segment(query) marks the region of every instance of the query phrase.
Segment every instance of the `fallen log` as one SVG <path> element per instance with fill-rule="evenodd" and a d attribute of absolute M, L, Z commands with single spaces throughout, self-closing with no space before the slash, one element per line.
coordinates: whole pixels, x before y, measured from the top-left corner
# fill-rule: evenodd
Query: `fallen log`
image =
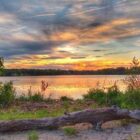
<path fill-rule="evenodd" d="M 126 109 L 112 108 L 103 108 L 105 109 L 100 109 L 94 110 L 90 109 L 76 112 L 71 113 L 58 117 L 52 118 L 36 119 L 32 119 L 18 120 L 4 121 L 0 122 L 0 132 L 7 132 L 22 131 L 27 130 L 46 129 L 57 129 L 57 128 L 69 125 L 72 125 L 80 123 L 90 123 L 94 126 L 100 127 L 102 124 L 108 121 L 126 119 L 135 119 L 139 121 L 140 121 L 140 110 L 138 110 L 130 111 Z"/>

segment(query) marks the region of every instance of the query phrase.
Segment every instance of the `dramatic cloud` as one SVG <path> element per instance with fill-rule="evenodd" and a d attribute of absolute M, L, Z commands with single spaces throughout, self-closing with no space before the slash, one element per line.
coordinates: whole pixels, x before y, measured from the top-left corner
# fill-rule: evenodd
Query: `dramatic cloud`
<path fill-rule="evenodd" d="M 139 39 L 140 41 L 140 1 L 138 0 L 67 0 L 30 0 L 0 0 L 0 56 L 3 56 L 6 60 L 6 66 L 9 67 L 39 68 L 49 68 L 72 69 L 94 69 L 106 67 L 127 65 L 130 60 L 135 56 L 139 58 L 140 44 Z M 121 60 L 121 59 L 119 59 L 125 55 L 125 59 Z"/>

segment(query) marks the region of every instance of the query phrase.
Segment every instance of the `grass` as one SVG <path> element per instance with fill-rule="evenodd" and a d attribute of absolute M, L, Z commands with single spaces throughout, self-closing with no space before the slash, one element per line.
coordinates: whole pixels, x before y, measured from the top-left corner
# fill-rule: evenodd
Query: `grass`
<path fill-rule="evenodd" d="M 140 126 L 138 126 L 136 132 L 136 133 L 140 134 Z"/>
<path fill-rule="evenodd" d="M 115 87 L 108 89 L 108 90 L 106 93 L 104 90 L 98 89 L 94 89 L 90 90 L 88 94 L 86 95 L 84 95 L 84 99 L 87 100 L 94 100 L 97 104 L 105 106 L 109 106 L 116 105 L 122 108 L 132 109 L 136 109 L 140 108 L 140 89 L 131 90 L 127 90 L 124 92 L 119 91 L 118 88 L 113 88 Z"/>
<path fill-rule="evenodd" d="M 74 136 L 78 133 L 76 129 L 72 127 L 65 127 L 67 128 L 63 128 L 63 130 L 65 134 L 66 135 L 70 136 Z"/>
<path fill-rule="evenodd" d="M 7 120 L 26 119 L 34 119 L 48 117 L 55 117 L 60 116 L 64 114 L 64 112 L 70 112 L 77 111 L 89 108 L 94 109 L 99 107 L 116 105 L 122 108 L 135 109 L 136 109 L 140 108 L 140 89 L 130 90 L 125 91 L 125 93 L 123 93 L 115 86 L 112 87 L 105 92 L 104 90 L 98 89 L 91 89 L 87 95 L 86 96 L 85 94 L 83 99 L 75 100 L 70 99 L 67 97 L 63 97 L 59 100 L 58 101 L 52 100 L 52 102 L 46 102 L 48 107 L 49 108 L 44 109 L 38 108 L 40 109 L 36 110 L 31 109 L 31 111 L 24 110 L 20 104 L 27 104 L 28 106 L 28 102 L 32 102 L 39 103 L 46 101 L 48 99 L 44 99 L 44 97 L 39 94 L 38 95 L 28 94 L 30 96 L 25 97 L 25 96 L 19 98 L 15 100 L 14 92 L 13 91 L 13 87 L 11 83 L 8 83 L 8 85 L 3 85 L 2 89 L 3 88 L 7 88 L 2 90 L 3 93 L 8 92 L 5 96 L 0 99 L 0 103 L 4 103 L 5 107 L 8 107 L 6 108 L 1 108 L 0 111 L 0 120 Z M 20 105 L 14 105 L 13 102 L 18 102 L 19 104 Z M 6 99 L 2 102 L 1 99 Z"/>
<path fill-rule="evenodd" d="M 132 109 L 136 109 L 140 108 L 140 89 L 135 89 L 137 90 L 130 91 L 126 91 L 125 94 L 121 95 L 120 97 L 121 103 L 121 107 L 124 108 Z"/>
<path fill-rule="evenodd" d="M 61 97 L 58 101 L 51 99 L 52 98 L 45 99 L 42 93 L 40 92 L 36 93 L 32 93 L 31 88 L 29 90 L 27 96 L 23 95 L 19 97 L 16 98 L 15 93 L 12 82 L 5 83 L 0 85 L 0 114 L 0 120 L 7 120 L 24 119 L 28 118 L 29 119 L 34 119 L 48 117 L 56 117 L 64 114 L 64 112 L 70 112 L 77 111 L 89 108 L 94 109 L 99 107 L 116 105 L 122 108 L 135 109 L 136 109 L 140 108 L 140 89 L 139 84 L 140 86 L 140 77 L 134 76 L 133 76 L 126 81 L 129 82 L 128 87 L 128 88 L 125 92 L 121 92 L 118 88 L 116 84 L 115 85 L 107 89 L 107 91 L 106 91 L 102 89 L 93 89 L 89 90 L 88 94 L 84 95 L 83 99 L 75 100 L 75 101 L 70 98 L 65 96 Z M 21 104 L 26 104 L 26 102 L 37 103 L 47 103 L 48 108 L 46 109 L 41 109 L 35 110 L 31 109 L 31 111 L 27 111 L 23 109 L 21 105 L 16 105 L 16 102 L 23 103 Z M 48 85 L 43 83 L 43 90 L 45 84 L 45 90 Z"/>
<path fill-rule="evenodd" d="M 33 131 L 29 132 L 28 136 L 28 140 L 38 140 L 39 138 L 38 133 L 36 131 Z"/>
<path fill-rule="evenodd" d="M 1 108 L 0 111 L 0 120 L 8 120 L 25 119 L 35 119 L 47 117 L 55 117 L 59 116 L 64 115 L 64 112 L 69 111 L 67 112 L 72 112 L 81 110 L 89 108 L 94 108 L 98 107 L 98 105 L 91 101 L 89 101 L 91 102 L 82 100 L 78 100 L 74 101 L 63 102 L 59 101 L 54 101 L 51 103 L 46 103 L 48 107 L 44 109 L 40 108 L 35 109 L 33 108 L 32 110 L 32 108 L 28 110 L 28 103 L 30 102 L 18 101 L 17 105 L 15 102 L 15 105 L 11 105 L 10 107 L 6 108 Z M 27 108 L 22 106 L 26 104 L 27 106 Z M 32 102 L 30 103 L 33 105 L 35 105 Z"/>
<path fill-rule="evenodd" d="M 88 93 L 89 94 L 87 94 L 83 96 L 85 98 L 83 99 L 90 100 L 96 100 L 96 102 L 100 105 L 104 104 L 106 101 L 105 96 L 105 92 L 103 90 L 99 89 L 90 89 Z"/>
<path fill-rule="evenodd" d="M 0 88 L 2 89 L 0 96 L 0 104 L 4 106 L 1 107 L 8 107 L 6 108 L 1 108 L 0 111 L 0 120 L 6 120 L 27 119 L 34 119 L 48 117 L 55 117 L 60 116 L 64 114 L 64 112 L 70 112 L 77 111 L 89 108 L 94 109 L 99 107 L 116 105 L 122 108 L 135 109 L 136 109 L 140 108 L 140 91 L 139 89 L 133 90 L 128 90 L 124 93 L 120 92 L 117 87 L 111 87 L 106 93 L 104 90 L 98 89 L 94 89 L 90 90 L 88 94 L 84 95 L 84 99 L 75 100 L 75 101 L 66 97 L 61 98 L 59 101 L 52 100 L 52 102 L 46 102 L 48 107 L 47 109 L 43 109 L 39 108 L 38 110 L 34 110 L 28 111 L 23 109 L 21 105 L 14 105 L 13 102 L 15 103 L 16 101 L 22 104 L 25 104 L 29 102 L 35 102 L 39 103 L 46 101 L 46 99 L 44 99 L 44 97 L 39 94 L 37 95 L 29 94 L 30 96 L 19 98 L 15 100 L 15 95 L 13 91 L 13 84 L 9 83 L 4 85 Z"/>
<path fill-rule="evenodd" d="M 60 101 L 62 100 L 55 101 L 48 103 L 46 103 L 48 107 L 45 109 L 39 108 L 34 110 L 34 109 L 29 110 L 29 111 L 23 108 L 22 105 L 28 103 L 29 102 L 33 103 L 31 101 L 25 102 L 27 101 L 23 101 L 15 100 L 19 102 L 18 103 L 12 104 L 7 108 L 1 108 L 0 111 L 0 120 L 7 120 L 26 119 L 35 119 L 47 117 L 55 117 L 59 116 L 64 115 L 64 112 L 70 112 L 77 111 L 89 108 L 94 109 L 98 108 L 99 107 L 109 106 L 116 105 L 121 107 L 122 108 L 135 109 L 140 108 L 140 102 L 139 104 L 140 98 L 140 91 L 138 90 L 136 90 L 132 92 L 128 91 L 124 94 L 113 89 L 114 90 L 108 90 L 108 92 L 106 94 L 105 92 L 101 90 L 97 90 L 97 92 L 94 88 L 93 90 L 90 90 L 89 94 L 85 95 L 84 94 L 84 99 L 78 100 L 68 100 Z M 27 108 L 28 110 L 28 105 Z"/>
<path fill-rule="evenodd" d="M 47 117 L 56 117 L 62 115 L 63 115 L 64 111 L 63 109 L 58 110 L 54 110 L 50 112 L 50 111 L 43 109 L 35 111 L 29 111 L 25 112 L 27 111 L 13 110 L 15 109 L 11 110 L 13 109 L 5 111 L 0 111 L 0 120 L 10 120 L 25 119 L 35 119 Z"/>
<path fill-rule="evenodd" d="M 74 100 L 66 96 L 62 96 L 61 98 L 60 96 L 60 101 L 71 101 Z"/>
<path fill-rule="evenodd" d="M 115 82 L 113 86 L 107 89 L 107 92 L 104 91 L 106 90 L 100 89 L 93 89 L 88 92 L 88 94 L 83 96 L 85 100 L 92 100 L 96 101 L 99 105 L 109 106 L 116 105 L 122 108 L 135 109 L 139 109 L 140 107 L 140 76 L 136 74 L 138 72 L 139 68 L 139 64 L 138 58 L 137 60 L 135 56 L 132 61 L 132 68 L 128 70 L 131 72 L 123 81 L 127 86 L 127 88 L 125 92 L 121 92 Z"/>
<path fill-rule="evenodd" d="M 42 102 L 46 100 L 41 92 L 33 93 L 31 89 L 31 86 L 29 90 L 28 89 L 28 94 L 26 95 L 24 94 L 19 97 L 18 96 L 18 100 L 23 101 L 27 101 L 38 102 Z"/>

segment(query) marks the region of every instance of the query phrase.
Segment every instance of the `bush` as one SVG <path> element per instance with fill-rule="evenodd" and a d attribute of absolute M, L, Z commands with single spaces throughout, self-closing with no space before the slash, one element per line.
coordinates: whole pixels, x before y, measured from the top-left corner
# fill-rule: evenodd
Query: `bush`
<path fill-rule="evenodd" d="M 28 97 L 24 94 L 22 95 L 20 95 L 17 99 L 20 101 L 28 101 Z"/>
<path fill-rule="evenodd" d="M 101 105 L 106 103 L 106 96 L 105 98 L 106 94 L 103 90 L 97 89 L 91 89 L 88 93 L 88 94 L 83 96 L 84 98 L 85 99 L 90 100 L 94 100 Z"/>
<path fill-rule="evenodd" d="M 77 130 L 75 128 L 69 127 L 67 127 L 63 129 L 65 134 L 69 136 L 76 135 L 77 134 Z"/>
<path fill-rule="evenodd" d="M 121 107 L 123 108 L 136 109 L 140 108 L 140 90 L 139 89 L 135 89 L 137 90 L 126 91 L 124 95 L 121 95 Z"/>
<path fill-rule="evenodd" d="M 96 104 L 108 106 L 116 105 L 122 108 L 135 109 L 136 109 L 140 108 L 140 89 L 130 90 L 125 91 L 124 93 L 119 91 L 118 88 L 111 88 L 106 92 L 105 92 L 101 90 L 94 89 L 90 90 L 88 94 L 86 95 L 84 95 L 84 99 L 87 99 L 94 100 L 98 103 Z"/>
<path fill-rule="evenodd" d="M 44 101 L 44 96 L 40 93 L 39 92 L 31 95 L 29 95 L 28 99 L 29 101 L 38 102 Z"/>
<path fill-rule="evenodd" d="M 110 88 L 109 88 L 107 92 L 102 91 L 104 90 L 94 89 L 90 90 L 88 94 L 86 95 L 84 95 L 84 99 L 94 100 L 100 105 L 107 105 L 111 106 L 112 105 L 116 105 L 120 106 L 120 96 L 122 93 L 116 88 L 112 87 Z"/>
<path fill-rule="evenodd" d="M 29 90 L 28 89 L 28 94 L 26 95 L 24 94 L 19 97 L 18 100 L 23 101 L 27 101 L 40 102 L 45 101 L 43 94 L 41 92 L 33 93 L 31 89 L 31 86 Z"/>
<path fill-rule="evenodd" d="M 113 105 L 115 105 L 120 106 L 121 102 L 120 98 L 123 93 L 121 92 L 120 91 L 115 83 L 111 88 L 109 88 L 106 94 L 106 104 L 110 106 Z"/>
<path fill-rule="evenodd" d="M 26 95 L 24 94 L 18 97 L 18 100 L 21 101 L 27 101 L 38 102 L 47 101 L 43 98 L 45 97 L 40 93 L 39 92 L 37 93 L 33 93 L 29 95 L 30 94 Z"/>
<path fill-rule="evenodd" d="M 28 136 L 28 140 L 38 140 L 39 138 L 38 133 L 36 131 L 33 131 L 29 132 Z"/>
<path fill-rule="evenodd" d="M 15 98 L 15 90 L 13 86 L 13 83 L 11 82 L 7 82 L 9 83 L 1 84 L 0 87 L 0 106 L 5 107 L 9 106 L 10 104 L 14 102 Z"/>
<path fill-rule="evenodd" d="M 72 99 L 66 96 L 62 96 L 60 99 L 60 101 L 72 101 Z"/>

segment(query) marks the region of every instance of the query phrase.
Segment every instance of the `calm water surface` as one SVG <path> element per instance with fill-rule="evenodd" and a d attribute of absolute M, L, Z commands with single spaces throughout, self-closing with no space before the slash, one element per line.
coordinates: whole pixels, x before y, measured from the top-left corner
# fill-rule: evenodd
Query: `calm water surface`
<path fill-rule="evenodd" d="M 49 86 L 45 93 L 46 98 L 47 97 L 51 95 L 52 98 L 58 98 L 61 96 L 68 96 L 73 98 L 75 99 L 83 97 L 81 96 L 87 93 L 89 89 L 96 87 L 97 85 L 101 87 L 107 87 L 111 86 L 116 80 L 120 89 L 123 90 L 125 87 L 124 83 L 122 81 L 125 77 L 126 76 L 110 75 L 71 75 L 69 76 L 32 76 L 14 77 L 0 77 L 0 81 L 3 82 L 12 81 L 16 90 L 17 95 L 26 94 L 27 94 L 30 87 L 31 86 L 32 91 L 35 92 L 40 91 L 40 89 L 41 81 L 43 80 L 48 82 Z"/>

